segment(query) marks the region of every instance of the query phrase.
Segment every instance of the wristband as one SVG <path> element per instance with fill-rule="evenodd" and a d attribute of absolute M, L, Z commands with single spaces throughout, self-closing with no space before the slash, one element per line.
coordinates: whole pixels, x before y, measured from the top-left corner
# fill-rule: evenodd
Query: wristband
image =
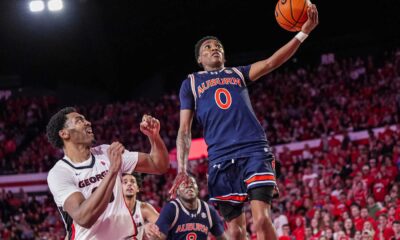
<path fill-rule="evenodd" d="M 301 31 L 299 32 L 295 35 L 295 38 L 299 40 L 300 42 L 304 42 L 304 41 L 308 36 L 309 35 L 305 33 Z"/>

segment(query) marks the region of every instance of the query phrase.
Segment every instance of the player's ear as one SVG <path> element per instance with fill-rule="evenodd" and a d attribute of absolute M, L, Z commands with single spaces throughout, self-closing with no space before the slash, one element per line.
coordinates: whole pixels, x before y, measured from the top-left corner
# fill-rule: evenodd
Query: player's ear
<path fill-rule="evenodd" d="M 61 130 L 60 130 L 58 134 L 59 134 L 60 138 L 64 140 L 64 139 L 68 139 L 70 136 L 69 131 L 67 129 L 63 129 Z"/>
<path fill-rule="evenodd" d="M 201 64 L 201 57 L 199 56 L 197 60 L 197 62 L 200 66 Z"/>

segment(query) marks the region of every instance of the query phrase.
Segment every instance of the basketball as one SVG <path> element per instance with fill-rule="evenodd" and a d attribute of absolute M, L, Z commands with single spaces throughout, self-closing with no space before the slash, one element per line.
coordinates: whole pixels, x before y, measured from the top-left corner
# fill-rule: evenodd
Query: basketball
<path fill-rule="evenodd" d="M 280 26 L 284 29 L 288 31 L 295 32 L 300 31 L 302 26 L 307 20 L 307 12 L 308 0 L 279 0 L 276 5 L 275 12 L 275 16 L 276 20 Z"/>

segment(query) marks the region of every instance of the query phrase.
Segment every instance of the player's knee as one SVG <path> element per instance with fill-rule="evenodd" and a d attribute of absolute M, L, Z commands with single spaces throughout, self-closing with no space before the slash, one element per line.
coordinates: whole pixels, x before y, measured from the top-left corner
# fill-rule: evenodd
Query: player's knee
<path fill-rule="evenodd" d="M 261 231 L 267 229 L 269 229 L 270 226 L 272 226 L 272 222 L 271 220 L 267 214 L 258 214 L 260 215 L 253 216 L 253 221 L 254 227 L 256 231 Z"/>
<path fill-rule="evenodd" d="M 234 240 L 238 240 L 245 239 L 246 234 L 246 230 L 241 226 L 237 225 L 230 225 L 228 228 L 228 233 L 230 238 L 228 239 Z"/>

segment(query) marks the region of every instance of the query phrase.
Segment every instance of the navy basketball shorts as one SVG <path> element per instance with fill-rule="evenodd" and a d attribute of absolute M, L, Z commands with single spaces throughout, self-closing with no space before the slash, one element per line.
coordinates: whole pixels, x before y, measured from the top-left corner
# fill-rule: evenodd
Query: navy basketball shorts
<path fill-rule="evenodd" d="M 208 170 L 208 188 L 210 196 L 210 200 L 219 203 L 229 203 L 235 205 L 240 205 L 248 200 L 248 192 L 249 190 L 261 187 L 270 186 L 274 187 L 276 185 L 274 168 L 275 162 L 273 154 L 262 153 L 248 157 L 238 158 L 229 160 L 214 164 L 210 163 Z"/>

